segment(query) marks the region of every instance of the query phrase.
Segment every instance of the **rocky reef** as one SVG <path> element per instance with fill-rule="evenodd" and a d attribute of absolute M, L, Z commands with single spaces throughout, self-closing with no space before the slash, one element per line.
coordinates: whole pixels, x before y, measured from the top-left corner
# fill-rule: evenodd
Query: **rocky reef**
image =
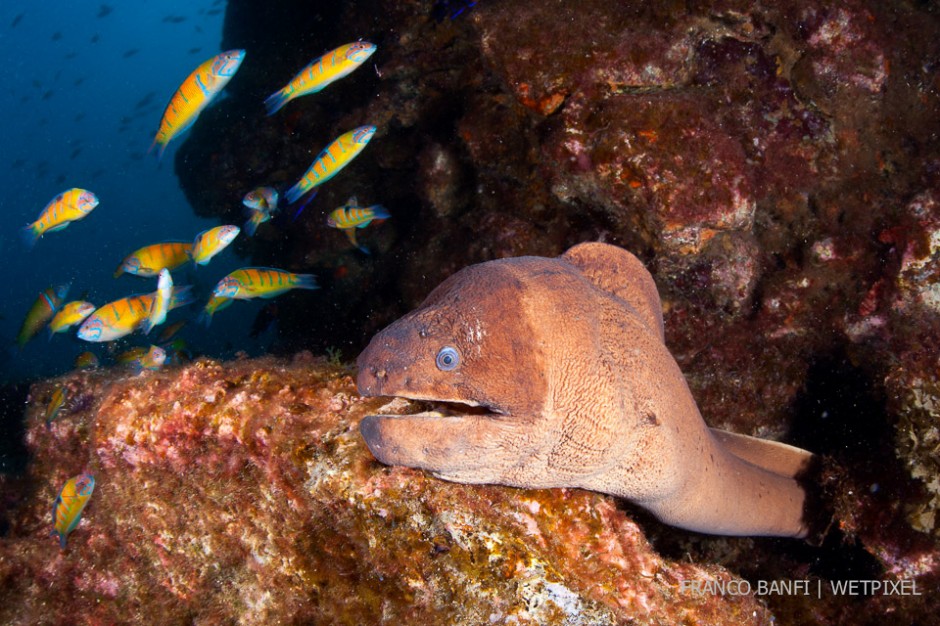
<path fill-rule="evenodd" d="M 3 513 L 10 528 L 0 540 L 0 622 L 7 624 L 381 624 L 577 624 L 774 623 L 769 609 L 753 596 L 680 592 L 682 582 L 729 582 L 737 579 L 724 567 L 661 557 L 636 524 L 611 498 L 576 490 L 531 491 L 450 484 L 414 470 L 385 468 L 374 461 L 358 433 L 358 420 L 389 400 L 359 398 L 348 368 L 302 352 L 289 361 L 269 357 L 220 363 L 204 359 L 183 367 L 131 377 L 121 370 L 78 373 L 33 386 L 27 413 L 27 442 L 32 458 L 27 474 L 17 483 L 0 483 L 3 494 L 20 493 L 22 498 Z M 83 470 L 95 475 L 96 488 L 82 520 L 63 551 L 50 533 L 50 506 L 64 480 Z M 65 386 L 73 400 L 50 426 L 44 425 L 43 402 L 56 386 Z"/>
<path fill-rule="evenodd" d="M 256 263 L 276 263 L 321 275 L 331 306 L 326 314 L 286 311 L 280 332 L 316 351 L 337 344 L 353 354 L 381 327 L 414 306 L 444 277 L 473 262 L 523 254 L 556 255 L 577 242 L 599 239 L 624 246 L 647 260 L 663 295 L 668 343 L 686 373 L 703 413 L 710 424 L 760 436 L 783 437 L 835 458 L 856 476 L 874 455 L 884 463 L 871 484 L 889 484 L 906 495 L 894 508 L 908 530 L 938 539 L 937 362 L 940 304 L 938 293 L 940 161 L 939 16 L 932 3 L 853 0 L 830 8 L 802 1 L 674 3 L 482 1 L 451 20 L 456 3 L 372 1 L 315 10 L 284 1 L 274 13 L 248 0 L 230 2 L 223 46 L 251 49 L 228 100 L 211 110 L 180 151 L 175 167 L 192 203 L 202 215 L 235 220 L 241 194 L 255 184 L 290 185 L 331 137 L 362 122 L 378 125 L 377 137 L 355 163 L 327 185 L 296 222 L 275 222 L 240 249 Z M 360 36 L 379 45 L 371 66 L 318 94 L 297 100 L 273 117 L 264 117 L 260 101 L 300 66 L 332 45 Z M 364 256 L 324 222 L 327 213 L 351 195 L 388 206 L 393 218 L 361 235 L 374 254 Z M 811 396 L 835 376 L 860 395 Z M 874 513 L 882 504 L 853 491 L 853 507 Z M 853 412 L 857 417 L 839 423 L 828 416 Z M 263 28 L 274 21 L 288 30 Z M 864 535 L 870 523 L 851 529 Z"/>
<path fill-rule="evenodd" d="M 725 624 L 877 624 L 888 613 L 904 623 L 930 623 L 937 606 L 938 561 L 930 542 L 905 535 L 888 485 L 873 491 L 867 483 L 873 473 L 848 476 L 839 464 L 828 460 L 823 485 L 834 508 L 833 524 L 849 536 L 865 538 L 864 546 L 832 530 L 820 546 L 796 540 L 708 537 L 664 526 L 639 509 L 610 497 L 575 489 L 534 490 L 451 484 L 420 471 L 382 466 L 371 456 L 357 428 L 366 413 L 404 411 L 408 401 L 358 396 L 352 369 L 338 361 L 301 352 L 289 359 L 269 357 L 218 362 L 207 359 L 133 376 L 124 368 L 78 372 L 32 385 L 27 402 L 24 439 L 31 459 L 22 475 L 0 475 L 0 622 L 11 625 L 148 623 L 155 624 L 400 624 Z M 51 535 L 50 505 L 67 479 L 85 471 L 95 476 L 95 491 L 65 550 Z M 906 595 L 835 593 L 831 584 L 868 578 L 906 585 Z M 57 418 L 46 425 L 45 406 L 55 388 L 66 388 L 69 399 Z M 883 505 L 877 533 L 856 497 L 862 493 Z M 758 586 L 805 581 L 805 593 Z"/>
<path fill-rule="evenodd" d="M 63 378 L 88 405 L 45 431 L 34 402 L 51 394 L 50 382 L 33 387 L 28 438 L 33 460 L 24 479 L 4 478 L 1 562 L 2 616 L 40 616 L 49 603 L 76 597 L 106 624 L 116 605 L 137 616 L 167 610 L 168 620 L 213 622 L 209 614 L 250 616 L 245 620 L 356 622 L 362 615 L 450 620 L 579 623 L 719 623 L 733 619 L 821 624 L 936 621 L 940 564 L 940 16 L 931 2 L 851 0 L 831 6 L 805 1 L 666 3 L 483 0 L 454 18 L 449 2 L 377 0 L 324 4 L 230 0 L 222 46 L 249 50 L 226 98 L 204 113 L 177 155 L 175 169 L 197 213 L 239 224 L 243 194 L 257 185 L 291 186 L 330 139 L 362 123 L 379 127 L 372 144 L 295 219 L 285 214 L 235 245 L 253 263 L 318 274 L 328 307 L 321 311 L 281 307 L 281 352 L 337 346 L 354 355 L 377 330 L 413 307 L 444 277 L 473 262 L 524 254 L 554 256 L 580 241 L 601 240 L 627 247 L 648 263 L 663 297 L 667 338 L 709 425 L 791 442 L 821 454 L 820 499 L 833 520 L 820 546 L 762 540 L 705 538 L 668 529 L 603 497 L 575 492 L 541 493 L 446 485 L 421 474 L 372 465 L 355 433 L 355 421 L 372 405 L 357 399 L 346 372 L 311 361 L 204 362 L 130 381 L 92 373 Z M 923 596 L 715 596 L 694 600 L 676 591 L 679 579 L 764 578 L 917 580 Z M 368 67 L 266 118 L 261 102 L 313 57 L 360 37 L 379 45 Z M 67 554 L 43 540 L 49 504 L 63 480 L 87 468 L 101 474 L 99 486 Z M 360 232 L 363 255 L 325 217 L 352 195 L 388 207 L 393 218 Z"/>

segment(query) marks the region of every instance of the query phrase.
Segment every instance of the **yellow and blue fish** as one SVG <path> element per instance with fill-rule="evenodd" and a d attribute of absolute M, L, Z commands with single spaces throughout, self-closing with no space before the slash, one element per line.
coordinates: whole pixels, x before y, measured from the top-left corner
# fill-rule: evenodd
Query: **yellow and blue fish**
<path fill-rule="evenodd" d="M 148 348 L 143 346 L 136 346 L 117 354 L 114 357 L 115 362 L 122 365 L 127 365 L 137 360 L 147 353 Z"/>
<path fill-rule="evenodd" d="M 324 54 L 307 65 L 282 88 L 266 99 L 264 103 L 269 117 L 293 99 L 320 91 L 333 82 L 350 74 L 370 57 L 376 51 L 376 46 L 368 42 L 358 41 L 337 48 Z"/>
<path fill-rule="evenodd" d="M 16 338 L 17 345 L 21 348 L 31 339 L 50 321 L 60 308 L 69 290 L 69 284 L 52 286 L 41 292 L 27 314 Z"/>
<path fill-rule="evenodd" d="M 327 146 L 314 160 L 310 167 L 297 183 L 287 190 L 285 197 L 292 204 L 316 187 L 332 178 L 347 165 L 365 148 L 376 132 L 376 126 L 367 125 L 359 127 L 340 136 Z"/>
<path fill-rule="evenodd" d="M 282 294 L 291 289 L 318 289 L 315 277 L 310 274 L 297 274 L 273 268 L 257 267 L 247 267 L 235 270 L 219 281 L 213 291 L 213 297 L 240 299 L 248 299 L 257 297 L 266 298 L 272 298 Z"/>
<path fill-rule="evenodd" d="M 198 265 L 205 265 L 216 255 L 230 245 L 239 234 L 241 229 L 237 226 L 231 225 L 222 225 L 204 231 L 200 233 L 195 237 L 191 254 L 193 262 Z"/>
<path fill-rule="evenodd" d="M 50 322 L 48 327 L 50 340 L 54 334 L 63 332 L 75 325 L 80 323 L 92 313 L 96 308 L 94 304 L 86 301 L 73 301 L 66 304 L 59 309 Z"/>
<path fill-rule="evenodd" d="M 152 344 L 148 349 L 143 349 L 127 362 L 135 372 L 139 373 L 145 369 L 155 371 L 161 368 L 165 362 L 167 357 L 166 352 L 163 348 Z"/>
<path fill-rule="evenodd" d="M 36 221 L 26 226 L 21 232 L 21 236 L 27 247 L 32 247 L 39 238 L 47 232 L 54 232 L 64 229 L 72 222 L 82 219 L 92 211 L 99 203 L 97 196 L 90 191 L 78 188 L 72 188 L 57 195 L 44 207 Z"/>
<path fill-rule="evenodd" d="M 243 203 L 247 208 L 250 214 L 249 219 L 244 225 L 243 228 L 249 236 L 253 236 L 259 225 L 270 220 L 272 215 L 277 209 L 279 198 L 278 192 L 273 187 L 259 187 L 245 194 L 243 199 Z"/>
<path fill-rule="evenodd" d="M 80 339 L 91 342 L 102 342 L 115 340 L 130 334 L 137 330 L 145 319 L 149 317 L 156 295 L 151 293 L 132 295 L 106 304 L 94 311 L 79 327 L 77 335 Z M 170 310 L 193 302 L 191 286 L 174 286 L 168 307 Z"/>
<path fill-rule="evenodd" d="M 387 219 L 391 216 L 385 207 L 380 205 L 360 206 L 356 197 L 350 197 L 344 205 L 331 212 L 327 219 L 327 225 L 344 231 L 352 244 L 366 254 L 370 253 L 366 247 L 358 244 L 356 238 L 356 229 L 366 228 L 375 219 Z"/>
<path fill-rule="evenodd" d="M 224 309 L 231 305 L 234 299 L 223 296 L 219 296 L 212 294 L 205 307 L 198 317 L 197 321 L 207 327 L 210 325 L 212 317 L 216 312 Z"/>
<path fill-rule="evenodd" d="M 52 535 L 58 535 L 61 549 L 66 549 L 68 535 L 75 529 L 81 519 L 81 515 L 93 492 L 95 485 L 95 478 L 90 474 L 84 473 L 67 480 L 54 504 L 52 512 L 53 528 Z"/>
<path fill-rule="evenodd" d="M 65 403 L 67 398 L 67 393 L 65 387 L 59 386 L 54 390 L 45 410 L 45 425 L 48 428 L 58 415 Z"/>
<path fill-rule="evenodd" d="M 154 327 L 161 324 L 165 321 L 173 291 L 173 282 L 169 271 L 165 268 L 160 271 L 158 279 L 158 287 L 154 294 L 154 298 L 151 306 L 149 315 L 141 323 L 141 329 L 146 336 Z"/>
<path fill-rule="evenodd" d="M 221 53 L 200 64 L 183 82 L 170 100 L 165 110 L 150 150 L 158 146 L 158 157 L 162 157 L 168 143 L 175 137 L 189 128 L 201 113 L 227 84 L 238 70 L 245 56 L 245 50 L 230 50 Z"/>
<path fill-rule="evenodd" d="M 126 257 L 118 267 L 114 274 L 115 278 L 124 273 L 145 277 L 157 276 L 161 270 L 165 268 L 172 271 L 190 260 L 192 251 L 192 243 L 172 241 L 148 245 L 133 252 Z"/>

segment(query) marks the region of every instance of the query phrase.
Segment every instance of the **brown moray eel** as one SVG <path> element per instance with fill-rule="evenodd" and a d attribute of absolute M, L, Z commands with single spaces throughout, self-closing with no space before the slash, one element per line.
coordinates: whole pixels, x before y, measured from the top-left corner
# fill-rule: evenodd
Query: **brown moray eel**
<path fill-rule="evenodd" d="M 804 507 L 806 493 L 794 478 L 811 461 L 811 453 L 788 445 L 707 428 L 682 374 L 664 343 L 660 300 L 653 279 L 638 259 L 624 250 L 604 243 L 576 245 L 559 258 L 523 257 L 498 260 L 467 267 L 448 278 L 416 309 L 376 335 L 358 359 L 358 389 L 364 396 L 393 396 L 444 403 L 448 410 L 409 415 L 369 415 L 359 428 L 372 453 L 382 463 L 427 469 L 443 479 L 464 483 L 489 483 L 531 488 L 578 487 L 623 497 L 651 511 L 662 522 L 689 530 L 724 535 L 805 536 Z"/>

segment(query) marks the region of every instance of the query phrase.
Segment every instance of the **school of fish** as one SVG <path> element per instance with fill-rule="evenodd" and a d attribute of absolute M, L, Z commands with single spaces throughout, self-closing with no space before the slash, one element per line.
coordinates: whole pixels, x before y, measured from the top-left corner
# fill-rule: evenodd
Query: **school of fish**
<path fill-rule="evenodd" d="M 374 125 L 363 125 L 341 134 L 320 151 L 298 181 L 281 192 L 273 184 L 250 189 L 243 198 L 247 219 L 243 226 L 223 225 L 205 230 L 189 241 L 165 241 L 141 246 L 123 258 L 114 273 L 115 279 L 125 274 L 157 280 L 155 291 L 129 295 L 97 307 L 85 298 L 66 302 L 70 285 L 52 285 L 41 292 L 26 315 L 15 342 L 20 349 L 46 327 L 50 339 L 74 329 L 76 338 L 92 343 L 113 342 L 137 332 L 146 335 L 167 321 L 169 311 L 195 302 L 192 286 L 175 284 L 171 272 L 185 266 L 204 266 L 234 242 L 243 230 L 249 237 L 279 212 L 282 196 L 289 206 L 306 199 L 293 214 L 295 220 L 316 195 L 319 187 L 334 177 L 364 150 L 378 130 Z M 246 56 L 245 49 L 220 52 L 200 64 L 183 80 L 164 110 L 150 149 L 160 160 L 170 143 L 191 127 L 236 74 Z M 242 267 L 219 279 L 198 317 L 207 325 L 215 313 L 240 300 L 256 298 L 271 299 L 293 289 L 310 290 L 319 289 L 315 276 L 267 267 Z M 263 102 L 269 117 L 295 99 L 318 92 L 356 70 L 376 52 L 376 45 L 360 40 L 337 47 L 314 59 Z M 36 220 L 22 229 L 21 238 L 30 249 L 47 233 L 60 231 L 76 221 L 84 219 L 100 204 L 97 196 L 87 189 L 71 188 L 56 195 L 40 212 Z M 64 550 L 95 488 L 95 477 L 85 471 L 65 482 L 52 508 L 53 532 Z M 158 343 L 134 347 L 116 356 L 115 361 L 136 371 L 155 370 L 187 353 L 185 341 L 173 337 L 186 322 L 185 318 L 171 323 L 159 334 Z M 361 206 L 355 196 L 328 215 L 327 226 L 342 230 L 357 249 L 368 255 L 369 249 L 357 243 L 355 231 L 392 215 L 381 205 Z M 59 385 L 48 400 L 43 413 L 48 428 L 68 409 L 68 389 Z M 97 354 L 87 350 L 76 358 L 75 368 L 92 368 L 100 366 Z M 265 307 L 267 314 L 277 309 Z"/>

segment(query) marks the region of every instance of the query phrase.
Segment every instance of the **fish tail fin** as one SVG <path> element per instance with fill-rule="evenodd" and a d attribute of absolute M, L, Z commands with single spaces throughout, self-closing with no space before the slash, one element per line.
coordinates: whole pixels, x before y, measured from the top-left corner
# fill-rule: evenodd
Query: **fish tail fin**
<path fill-rule="evenodd" d="M 167 146 L 167 142 L 161 142 L 155 137 L 153 141 L 148 149 L 148 154 L 154 153 L 156 148 L 156 157 L 159 163 L 162 159 L 163 155 Z"/>
<path fill-rule="evenodd" d="M 197 316 L 196 320 L 197 324 L 201 325 L 207 328 L 210 326 L 212 319 L 212 314 L 205 310 L 204 310 Z"/>
<path fill-rule="evenodd" d="M 67 547 L 67 534 L 60 533 L 56 533 L 54 530 L 54 534 L 59 534 L 59 537 L 60 549 L 65 550 Z"/>
<path fill-rule="evenodd" d="M 139 329 L 145 334 L 143 335 L 148 335 L 151 330 L 153 329 L 154 325 L 151 319 L 148 318 L 143 320 L 140 324 Z"/>
<path fill-rule="evenodd" d="M 272 115 L 282 108 L 291 98 L 286 94 L 285 90 L 281 89 L 265 99 L 264 104 L 266 108 L 268 117 Z"/>
<path fill-rule="evenodd" d="M 312 290 L 319 289 L 319 286 L 316 281 L 316 277 L 311 274 L 297 274 L 298 283 L 293 287 L 300 289 L 308 289 Z"/>
<path fill-rule="evenodd" d="M 50 342 L 56 332 L 52 329 L 52 328 L 47 326 L 48 335 L 48 339 Z"/>
<path fill-rule="evenodd" d="M 288 204 L 292 204 L 298 200 L 303 194 L 302 185 L 302 180 L 288 189 L 284 194 L 285 199 L 287 200 Z"/>
<path fill-rule="evenodd" d="M 31 224 L 20 230 L 20 237 L 27 249 L 32 249 L 39 237 L 39 230 L 37 224 Z"/>
<path fill-rule="evenodd" d="M 305 209 L 316 196 L 318 193 L 318 188 L 314 188 L 309 195 L 305 201 L 296 211 L 293 216 L 292 221 L 296 221 L 296 220 L 304 209 Z"/>
<path fill-rule="evenodd" d="M 365 254 L 369 256 L 371 256 L 371 252 L 370 251 L 367 247 L 363 245 L 360 245 L 356 248 Z"/>
<path fill-rule="evenodd" d="M 170 310 L 191 304 L 195 300 L 195 296 L 191 293 L 192 285 L 174 285 L 172 289 L 172 294 L 168 306 L 168 310 Z"/>
<path fill-rule="evenodd" d="M 254 212 L 249 219 L 244 223 L 243 229 L 249 236 L 253 236 L 257 228 L 260 223 L 260 219 L 262 215 L 260 212 Z"/>
<path fill-rule="evenodd" d="M 373 211 L 374 215 L 374 219 L 387 219 L 391 217 L 391 215 L 385 207 L 381 205 L 375 205 L 370 207 Z"/>

